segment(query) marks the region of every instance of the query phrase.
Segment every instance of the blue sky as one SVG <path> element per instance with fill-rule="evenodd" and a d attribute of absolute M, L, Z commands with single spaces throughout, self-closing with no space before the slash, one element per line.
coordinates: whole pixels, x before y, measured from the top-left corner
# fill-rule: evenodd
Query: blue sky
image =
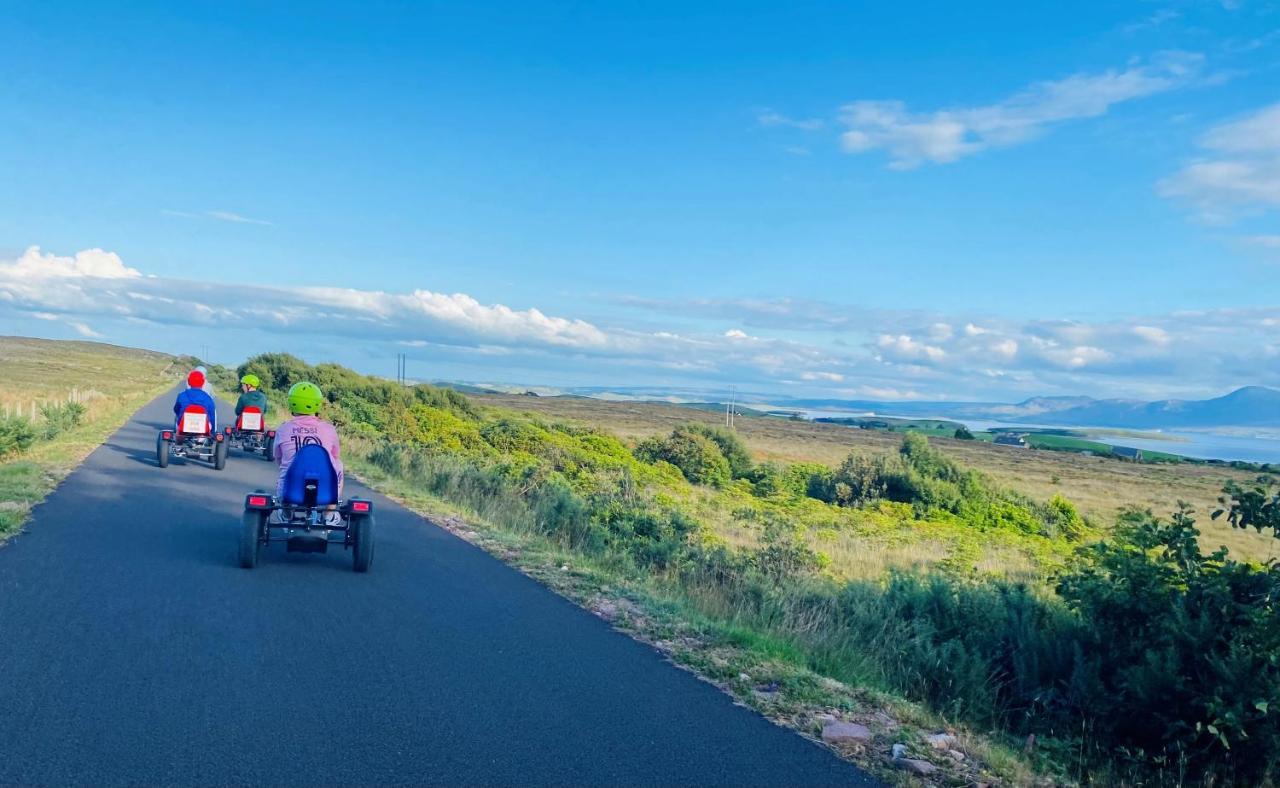
<path fill-rule="evenodd" d="M 395 352 L 408 352 L 416 376 L 556 385 L 737 386 L 800 396 L 1006 398 L 1045 393 L 1145 396 L 1214 394 L 1244 383 L 1280 384 L 1280 4 L 1258 0 L 1078 4 L 660 3 L 197 3 L 6 3 L 0 10 L 0 332 L 108 340 L 188 353 L 208 344 L 219 362 L 274 348 L 390 374 Z"/>

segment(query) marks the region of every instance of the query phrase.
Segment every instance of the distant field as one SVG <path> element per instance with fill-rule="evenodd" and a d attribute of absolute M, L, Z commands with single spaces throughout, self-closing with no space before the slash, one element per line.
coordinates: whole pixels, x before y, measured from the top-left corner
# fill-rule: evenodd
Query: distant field
<path fill-rule="evenodd" d="M 997 446 L 979 441 L 961 441 L 939 436 L 930 436 L 935 445 L 958 460 L 979 469 L 1012 488 L 1043 501 L 1059 491 L 1075 502 L 1085 514 L 1100 524 L 1109 524 L 1120 509 L 1131 504 L 1166 514 L 1176 508 L 1178 500 L 1189 502 L 1196 510 L 1206 547 L 1224 544 L 1239 555 L 1260 559 L 1280 553 L 1276 539 L 1229 528 L 1208 518 L 1227 479 L 1249 483 L 1256 474 L 1220 467 L 1186 464 L 1138 464 L 1105 457 Z M 897 451 L 902 434 L 835 425 L 764 417 L 739 416 L 736 421 L 737 429 L 759 459 L 785 462 L 814 461 L 837 465 L 851 452 L 869 455 Z M 723 414 L 679 405 L 605 401 L 583 398 L 504 395 L 472 395 L 476 401 L 559 419 L 570 419 L 602 427 L 633 441 L 671 430 L 677 424 L 693 421 L 723 425 Z"/>

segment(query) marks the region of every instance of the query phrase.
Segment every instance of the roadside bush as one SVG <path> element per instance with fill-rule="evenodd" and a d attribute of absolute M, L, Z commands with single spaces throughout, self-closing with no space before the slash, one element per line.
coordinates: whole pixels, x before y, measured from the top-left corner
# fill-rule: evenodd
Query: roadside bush
<path fill-rule="evenodd" d="M 1208 555 L 1201 553 L 1191 512 L 1185 506 L 1167 523 L 1146 512 L 1125 515 L 1113 539 L 1081 548 L 1081 565 L 1060 580 L 1057 591 L 1089 626 L 1087 652 L 1094 655 L 1096 689 L 1089 706 L 1098 740 L 1124 753 L 1127 758 L 1150 769 L 1181 770 L 1207 782 L 1258 785 L 1275 778 L 1280 756 L 1280 671 L 1280 569 L 1272 561 L 1260 566 L 1231 560 L 1224 548 Z"/>
<path fill-rule="evenodd" d="M 33 444 L 38 437 L 38 433 L 34 425 L 30 420 L 20 416 L 0 416 L 0 457 L 26 450 Z"/>
<path fill-rule="evenodd" d="M 68 401 L 60 404 L 47 404 L 41 406 L 40 411 L 45 420 L 43 427 L 43 438 L 47 440 L 51 439 L 63 432 L 73 429 L 81 424 L 86 411 L 85 406 L 80 403 Z"/>

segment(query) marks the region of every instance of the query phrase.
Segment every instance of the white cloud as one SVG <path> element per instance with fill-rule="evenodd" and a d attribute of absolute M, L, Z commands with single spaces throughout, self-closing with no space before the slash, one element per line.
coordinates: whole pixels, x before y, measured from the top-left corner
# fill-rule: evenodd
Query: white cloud
<path fill-rule="evenodd" d="M 1244 214 L 1280 209 L 1280 102 L 1263 108 L 1242 119 L 1222 124 L 1210 130 L 1198 141 L 1212 156 L 1191 162 L 1178 173 L 1159 182 L 1156 189 L 1162 196 L 1187 202 L 1194 207 L 1203 220 L 1219 223 L 1229 222 Z"/>
<path fill-rule="evenodd" d="M 1161 328 L 1152 326 L 1139 325 L 1133 327 L 1133 333 L 1146 341 L 1156 345 L 1167 345 L 1170 341 L 1170 336 L 1167 331 Z"/>
<path fill-rule="evenodd" d="M 885 334 L 878 338 L 876 345 L 887 357 L 899 360 L 916 361 L 939 361 L 947 355 L 945 351 L 937 346 L 929 345 L 914 339 L 912 336 L 904 334 L 894 336 Z"/>
<path fill-rule="evenodd" d="M 825 126 L 825 122 L 818 118 L 800 119 L 795 119 L 769 109 L 762 109 L 757 114 L 757 122 L 763 127 L 788 127 L 808 131 L 818 130 Z"/>
<path fill-rule="evenodd" d="M 203 218 L 209 218 L 225 222 L 266 226 L 273 226 L 272 222 L 248 217 L 235 212 L 220 210 L 213 210 L 198 212 L 194 212 L 166 209 L 162 209 L 161 213 L 169 216 L 198 219 Z"/>
<path fill-rule="evenodd" d="M 1280 385 L 1280 306 L 1245 310 L 1204 310 L 1094 322 L 1063 320 L 1018 320 L 978 314 L 939 315 L 784 299 L 704 302 L 702 311 L 685 302 L 627 302 L 665 315 L 658 328 L 642 330 L 479 301 L 467 294 L 444 294 L 421 288 L 405 292 L 326 288 L 238 287 L 232 297 L 224 284 L 146 276 L 108 252 L 95 249 L 64 257 L 32 247 L 15 260 L 0 261 L 0 317 L 27 326 L 56 321 L 84 336 L 150 342 L 208 341 L 207 337 L 253 334 L 257 348 L 318 348 L 317 359 L 358 360 L 349 355 L 379 348 L 411 348 L 435 362 L 445 358 L 456 369 L 500 370 L 513 382 L 529 369 L 587 380 L 672 381 L 776 385 L 785 381 L 828 393 L 839 387 L 883 394 L 959 398 L 1067 393 L 1131 396 L 1216 391 L 1247 383 Z M 696 328 L 724 323 L 759 326 L 758 330 Z M 796 325 L 806 329 L 805 341 L 780 338 L 795 334 Z"/>
<path fill-rule="evenodd" d="M 1280 251 L 1280 235 L 1254 235 L 1240 238 L 1239 241 L 1246 246 L 1269 251 Z"/>
<path fill-rule="evenodd" d="M 1182 15 L 1174 9 L 1167 8 L 1159 10 L 1142 20 L 1125 26 L 1122 30 L 1127 33 L 1132 33 L 1151 28 L 1159 27 L 1178 18 Z"/>
<path fill-rule="evenodd" d="M 1190 83 L 1200 71 L 1202 55 L 1169 51 L 1146 63 L 1095 74 L 1076 74 L 1061 80 L 1036 83 L 999 103 L 984 106 L 952 108 L 922 113 L 909 111 L 902 101 L 859 100 L 843 106 L 840 119 L 847 128 L 840 141 L 847 152 L 860 153 L 881 149 L 888 152 L 892 169 L 911 169 L 925 163 L 948 163 L 987 149 L 1023 143 L 1043 133 L 1049 126 L 1069 120 L 1101 116 L 1116 104 L 1178 88 Z"/>
<path fill-rule="evenodd" d="M 251 218 L 229 211 L 214 210 L 206 212 L 208 216 L 217 220 L 235 223 L 241 223 L 269 226 L 273 223 L 263 220 Z"/>
<path fill-rule="evenodd" d="M 140 272 L 124 265 L 120 257 L 114 253 L 95 248 L 81 251 L 69 257 L 42 252 L 38 246 L 30 246 L 20 257 L 4 266 L 5 273 L 15 279 L 27 280 L 33 284 L 42 280 L 93 277 L 108 279 L 125 279 L 141 277 Z"/>
<path fill-rule="evenodd" d="M 806 372 L 801 374 L 801 379 L 807 381 L 811 381 L 832 382 L 836 383 L 841 382 L 845 379 L 844 375 L 838 373 L 816 371 L 812 372 Z"/>

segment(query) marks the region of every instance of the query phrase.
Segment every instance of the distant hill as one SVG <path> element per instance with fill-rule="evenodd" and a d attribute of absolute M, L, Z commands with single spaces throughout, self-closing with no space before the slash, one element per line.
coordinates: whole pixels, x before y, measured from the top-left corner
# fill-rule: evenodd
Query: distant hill
<path fill-rule="evenodd" d="M 1160 428 L 1242 426 L 1280 426 L 1280 391 L 1258 386 L 1243 387 L 1225 396 L 1207 400 L 1166 400 L 1151 402 L 1116 400 L 1101 400 L 1046 414 L 1040 417 L 1050 423 L 1066 425 L 1156 429 Z"/>
<path fill-rule="evenodd" d="M 784 397 L 758 392 L 739 392 L 736 399 L 740 410 L 775 411 L 836 411 L 847 414 L 971 420 L 1056 426 L 1155 429 L 1230 427 L 1280 427 L 1280 390 L 1248 385 L 1221 397 L 1205 400 L 1163 400 L 1153 402 L 1117 399 L 1096 399 L 1084 396 L 1036 396 L 1017 403 L 927 401 L 890 401 Z M 694 388 L 630 387 L 574 387 L 562 389 L 484 384 L 448 384 L 465 391 L 519 393 L 529 389 L 542 396 L 583 396 L 595 399 L 680 403 L 710 409 L 724 409 L 726 392 Z"/>
<path fill-rule="evenodd" d="M 1152 402 L 1114 399 L 1100 400 L 1087 397 L 1036 397 L 1015 404 L 927 402 L 888 402 L 837 400 L 795 400 L 784 403 L 790 407 L 860 411 L 884 415 L 948 417 L 963 419 L 1035 423 L 1048 425 L 1151 429 L 1198 428 L 1237 426 L 1254 427 L 1280 427 L 1280 390 L 1250 385 L 1218 398 L 1203 400 L 1164 400 Z"/>

